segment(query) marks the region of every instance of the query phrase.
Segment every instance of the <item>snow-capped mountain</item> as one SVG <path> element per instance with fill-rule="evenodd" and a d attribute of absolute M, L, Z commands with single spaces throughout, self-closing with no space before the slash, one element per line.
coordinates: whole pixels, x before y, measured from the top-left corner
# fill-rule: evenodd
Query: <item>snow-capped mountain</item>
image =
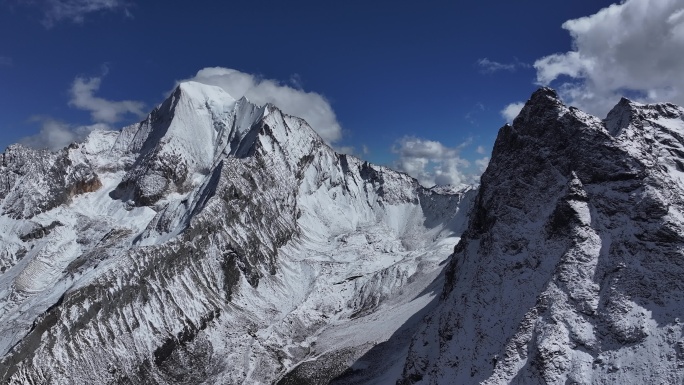
<path fill-rule="evenodd" d="M 95 131 L 83 142 L 53 153 L 12 145 L 2 156 L 0 179 L 0 382 L 12 384 L 150 384 L 325 383 L 352 367 L 358 377 L 382 383 L 399 379 L 411 338 L 424 313 L 432 309 L 442 288 L 444 263 L 462 233 L 475 190 L 441 191 L 424 189 L 411 177 L 331 150 L 302 119 L 286 115 L 273 105 L 257 106 L 244 99 L 236 100 L 219 88 L 186 81 L 142 122 L 115 132 Z M 363 361 L 370 353 L 378 359 Z"/>
<path fill-rule="evenodd" d="M 684 381 L 684 236 L 684 109 L 670 104 L 641 105 L 623 98 L 604 121 L 562 104 L 554 91 L 545 87 L 534 93 L 515 121 L 501 129 L 479 189 L 423 188 L 411 177 L 331 150 L 302 119 L 283 114 L 275 105 L 257 106 L 244 99 L 236 100 L 219 88 L 186 81 L 144 121 L 115 132 L 95 131 L 83 142 L 53 153 L 13 145 L 1 156 L 0 185 L 0 383 L 21 384 L 670 384 Z"/>
<path fill-rule="evenodd" d="M 544 88 L 535 93 L 512 124 L 500 129 L 488 169 L 484 173 L 467 227 L 446 269 L 445 283 L 439 302 L 415 335 L 403 371 L 401 384 L 681 384 L 684 380 L 684 231 L 684 109 L 670 104 L 641 105 L 623 98 L 604 121 L 562 104 L 554 91 Z"/>

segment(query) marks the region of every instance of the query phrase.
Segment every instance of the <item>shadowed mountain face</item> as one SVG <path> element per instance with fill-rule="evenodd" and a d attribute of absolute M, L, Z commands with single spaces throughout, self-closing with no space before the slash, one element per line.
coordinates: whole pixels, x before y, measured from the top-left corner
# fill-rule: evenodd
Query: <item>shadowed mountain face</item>
<path fill-rule="evenodd" d="M 440 273 L 465 224 L 475 190 L 446 193 L 421 187 L 409 176 L 333 152 L 303 120 L 282 114 L 275 106 L 255 106 L 245 99 L 236 100 L 219 88 L 189 82 L 182 85 L 144 121 L 117 132 L 94 132 L 83 142 L 54 153 L 13 146 L 1 157 L 0 178 L 0 382 L 14 384 L 40 383 L 123 384 L 272 383 L 294 377 L 310 382 L 321 376 L 326 382 L 346 370 L 377 345 L 389 340 L 396 349 L 382 350 L 387 357 L 400 357 L 394 370 L 397 379 L 414 329 L 441 289 Z M 372 377 L 389 369 L 383 365 L 367 372 Z M 301 368 L 313 366 L 317 369 L 307 376 Z M 403 334 L 400 344 L 391 337 Z"/>
<path fill-rule="evenodd" d="M 684 199 L 684 109 L 670 104 L 643 105 L 623 99 L 603 121 L 563 105 L 553 90 L 543 88 L 533 94 L 517 118 L 500 130 L 488 169 L 484 174 L 466 229 L 445 272 L 445 285 L 439 302 L 414 337 L 400 384 L 612 384 L 681 383 L 684 378 L 684 340 L 682 333 L 684 314 Z"/>

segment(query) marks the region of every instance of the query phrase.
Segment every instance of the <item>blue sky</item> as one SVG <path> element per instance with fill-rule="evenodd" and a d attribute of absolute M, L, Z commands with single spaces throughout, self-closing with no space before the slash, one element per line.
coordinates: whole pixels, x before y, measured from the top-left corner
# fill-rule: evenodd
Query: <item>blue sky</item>
<path fill-rule="evenodd" d="M 292 105 L 295 112 L 311 103 L 325 103 L 332 111 L 320 119 L 319 125 L 334 124 L 336 131 L 326 137 L 338 149 L 353 152 L 365 159 L 405 170 L 427 184 L 471 182 L 485 164 L 498 129 L 507 121 L 502 112 L 507 105 L 523 102 L 541 83 L 564 89 L 563 98 L 600 115 L 618 101 L 621 90 L 648 101 L 659 97 L 679 101 L 681 84 L 666 77 L 682 71 L 681 53 L 684 42 L 682 0 L 630 0 L 605 10 L 613 1 L 597 0 L 549 1 L 545 0 L 460 2 L 452 1 L 349 1 L 345 2 L 275 1 L 228 2 L 206 1 L 160 3 L 130 0 L 0 0 L 0 148 L 18 141 L 36 145 L 49 145 L 73 134 L 76 139 L 95 126 L 115 129 L 136 121 L 158 103 L 179 80 L 193 78 L 201 69 L 215 67 L 233 69 L 260 89 L 258 99 L 275 86 L 299 92 L 303 106 Z M 642 49 L 651 50 L 649 60 L 663 65 L 641 63 Z"/>

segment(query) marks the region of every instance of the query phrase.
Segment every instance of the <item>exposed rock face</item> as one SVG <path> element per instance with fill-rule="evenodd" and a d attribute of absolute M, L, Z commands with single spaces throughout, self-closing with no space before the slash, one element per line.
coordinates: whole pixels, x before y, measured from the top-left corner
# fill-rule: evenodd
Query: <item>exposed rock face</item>
<path fill-rule="evenodd" d="M 343 369 L 398 330 L 410 330 L 406 320 L 432 303 L 442 264 L 465 225 L 465 216 L 475 191 L 440 193 L 423 188 L 406 175 L 333 152 L 302 119 L 284 115 L 275 106 L 255 106 L 245 99 L 236 101 L 219 88 L 185 82 L 144 121 L 117 132 L 93 132 L 85 142 L 56 153 L 40 152 L 17 146 L 7 149 L 0 171 L 0 269 L 0 383 L 159 384 L 274 383 L 302 363 L 325 359 L 324 365 Z M 405 356 L 407 340 L 398 345 Z"/>
<path fill-rule="evenodd" d="M 409 176 L 332 151 L 303 120 L 282 114 L 275 106 L 255 106 L 245 99 L 237 100 L 216 87 L 185 82 L 144 121 L 117 132 L 93 132 L 85 142 L 54 153 L 12 146 L 2 156 L 0 176 L 0 383 L 194 384 L 198 383 L 363 384 L 608 384 L 681 383 L 684 379 L 684 283 L 684 197 L 684 109 L 670 104 L 642 105 L 623 98 L 604 121 L 562 104 L 552 89 L 537 90 L 513 123 L 502 128 L 479 190 L 423 189 Z"/>
<path fill-rule="evenodd" d="M 49 210 L 67 202 L 75 195 L 96 190 L 101 184 L 97 175 L 87 161 L 81 162 L 74 158 L 74 148 L 66 148 L 60 151 L 53 153 L 43 150 L 35 150 L 19 145 L 13 145 L 8 148 L 2 156 L 0 167 L 0 199 L 2 199 L 2 214 L 15 219 L 28 219 L 42 212 Z"/>
<path fill-rule="evenodd" d="M 413 339 L 400 384 L 642 384 L 681 383 L 684 379 L 683 335 L 684 303 L 684 194 L 684 109 L 670 104 L 642 105 L 623 99 L 603 121 L 563 105 L 553 90 L 543 88 L 535 93 L 512 124 L 500 129 L 488 169 L 483 176 L 468 225 L 447 268 L 444 288 L 440 302 Z"/>

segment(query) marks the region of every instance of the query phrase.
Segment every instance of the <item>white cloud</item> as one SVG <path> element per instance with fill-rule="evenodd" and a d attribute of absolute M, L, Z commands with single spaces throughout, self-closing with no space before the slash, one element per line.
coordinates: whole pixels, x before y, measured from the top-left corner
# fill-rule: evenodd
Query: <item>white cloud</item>
<path fill-rule="evenodd" d="M 96 122 L 114 123 L 122 119 L 124 115 L 131 114 L 141 117 L 145 115 L 145 106 L 143 102 L 126 100 L 124 101 L 111 101 L 95 96 L 94 93 L 99 90 L 101 83 L 101 77 L 95 77 L 87 79 L 82 77 L 77 77 L 74 81 L 70 90 L 71 98 L 68 104 L 83 110 L 90 111 L 92 120 Z"/>
<path fill-rule="evenodd" d="M 111 128 L 105 124 L 99 123 L 92 125 L 74 127 L 62 122 L 50 118 L 42 117 L 36 117 L 32 119 L 41 123 L 41 131 L 37 134 L 20 139 L 20 143 L 35 148 L 45 148 L 53 151 L 58 150 L 74 142 L 82 141 L 90 132 L 97 129 L 107 130 Z"/>
<path fill-rule="evenodd" d="M 488 157 L 485 157 L 475 160 L 475 164 L 480 174 L 482 174 L 486 169 L 490 160 L 490 158 Z"/>
<path fill-rule="evenodd" d="M 408 136 L 402 138 L 393 146 L 392 151 L 399 156 L 394 166 L 417 179 L 423 186 L 430 187 L 437 185 L 457 185 L 476 183 L 479 178 L 479 173 L 474 173 L 470 171 L 471 163 L 460 156 L 460 150 L 470 144 L 470 140 L 456 147 L 448 147 L 439 142 Z"/>
<path fill-rule="evenodd" d="M 50 117 L 39 116 L 30 119 L 35 122 L 40 122 L 41 126 L 39 133 L 21 139 L 19 143 L 36 148 L 46 148 L 54 151 L 62 148 L 74 142 L 82 141 L 92 130 L 111 130 L 110 124 L 119 121 L 125 114 L 133 114 L 139 116 L 144 115 L 144 104 L 136 101 L 111 101 L 93 95 L 99 89 L 101 82 L 101 77 L 87 78 L 77 77 L 74 81 L 69 91 L 71 95 L 70 105 L 90 112 L 92 120 L 96 123 L 89 125 L 73 125 L 65 123 Z M 105 75 L 108 69 L 104 67 Z"/>
<path fill-rule="evenodd" d="M 511 123 L 514 119 L 520 112 L 524 106 L 524 102 L 514 102 L 516 103 L 511 103 L 505 106 L 503 110 L 500 111 L 501 114 L 507 122 Z"/>
<path fill-rule="evenodd" d="M 491 60 L 487 58 L 482 58 L 477 61 L 477 64 L 480 68 L 481 72 L 486 73 L 492 73 L 500 71 L 506 71 L 513 72 L 520 68 L 528 68 L 531 66 L 529 64 L 521 62 L 516 59 L 512 62 L 508 63 L 503 63 Z"/>
<path fill-rule="evenodd" d="M 356 148 L 352 146 L 335 146 L 335 151 L 341 154 L 353 155 L 356 156 Z"/>
<path fill-rule="evenodd" d="M 217 67 L 211 67 L 200 70 L 191 80 L 206 84 L 218 86 L 222 88 L 237 99 L 245 96 L 254 103 L 262 105 L 268 103 L 272 103 L 288 114 L 300 117 L 306 120 L 311 126 L 326 142 L 333 144 L 342 138 L 342 129 L 330 104 L 323 95 L 313 92 L 306 92 L 301 89 L 301 79 L 296 75 L 290 81 L 296 88 L 291 87 L 276 80 L 262 79 L 254 75 L 227 68 Z"/>
<path fill-rule="evenodd" d="M 331 146 L 337 153 L 351 155 L 362 158 L 370 154 L 369 148 L 364 144 L 362 144 L 360 149 L 354 146 L 346 145 L 338 145 L 336 144 Z"/>
<path fill-rule="evenodd" d="M 684 78 L 681 73 L 684 66 L 684 3 L 680 0 L 627 0 L 603 9 L 593 15 L 565 22 L 562 27 L 570 33 L 573 40 L 573 51 L 545 56 L 534 63 L 537 73 L 537 82 L 543 85 L 553 84 L 567 102 L 595 115 L 604 116 L 623 94 L 643 102 L 669 101 L 684 105 Z"/>
<path fill-rule="evenodd" d="M 483 146 L 481 145 L 476 148 L 476 152 L 479 154 L 485 154 L 486 152 L 486 148 Z"/>
<path fill-rule="evenodd" d="M 129 18 L 130 12 L 127 8 L 131 5 L 127 2 L 122 0 L 41 0 L 29 4 L 34 4 L 42 8 L 44 15 L 42 22 L 47 29 L 62 21 L 70 21 L 76 23 L 83 23 L 86 15 L 98 12 L 122 10 Z"/>

